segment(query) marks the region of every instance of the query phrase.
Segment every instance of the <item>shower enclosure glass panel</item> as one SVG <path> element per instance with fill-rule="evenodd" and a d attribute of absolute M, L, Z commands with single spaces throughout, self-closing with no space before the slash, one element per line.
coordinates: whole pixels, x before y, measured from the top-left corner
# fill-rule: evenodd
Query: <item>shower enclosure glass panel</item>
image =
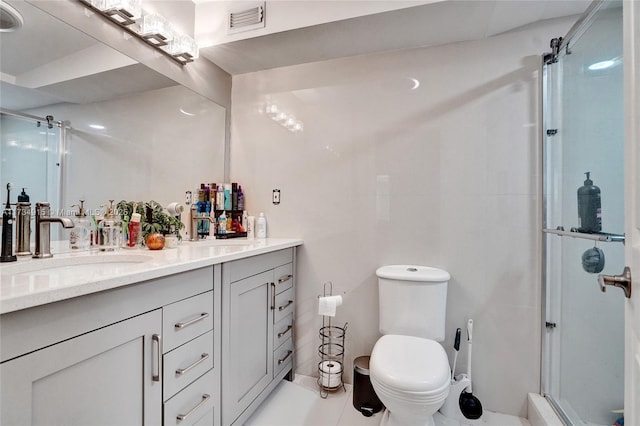
<path fill-rule="evenodd" d="M 23 117 L 4 113 L 0 114 L 0 156 L 1 160 L 0 177 L 2 193 L 2 204 L 6 203 L 6 185 L 10 182 L 14 185 L 11 202 L 16 203 L 19 192 L 25 187 L 33 207 L 37 201 L 50 201 L 52 208 L 52 214 L 57 213 L 60 191 L 60 161 L 62 141 L 61 136 L 61 130 L 56 124 L 49 128 L 45 118 L 40 121 L 27 115 Z"/>
<path fill-rule="evenodd" d="M 596 13 L 586 20 L 558 55 L 556 61 L 545 66 L 545 90 L 544 197 L 545 229 L 554 230 L 561 226 L 566 232 L 580 228 L 578 212 L 577 189 L 584 185 L 585 173 L 590 172 L 593 183 L 601 189 L 602 233 L 624 234 L 624 169 L 622 42 L 622 2 L 602 2 Z M 624 393 L 624 318 L 623 291 L 601 292 L 597 282 L 597 274 L 583 270 L 583 253 L 596 245 L 604 253 L 605 263 L 602 273 L 616 275 L 624 269 L 624 247 L 621 241 L 605 242 L 587 238 L 595 236 L 574 234 L 583 238 L 545 233 L 545 312 L 543 392 L 568 424 L 612 425 L 621 415 L 612 412 L 623 407 Z"/>

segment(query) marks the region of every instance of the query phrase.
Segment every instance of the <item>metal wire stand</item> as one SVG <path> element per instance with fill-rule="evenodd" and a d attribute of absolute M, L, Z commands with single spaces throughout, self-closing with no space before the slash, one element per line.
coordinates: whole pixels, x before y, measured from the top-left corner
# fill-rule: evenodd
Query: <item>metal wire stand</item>
<path fill-rule="evenodd" d="M 319 332 L 321 343 L 318 348 L 318 352 L 321 359 L 318 365 L 318 371 L 319 375 L 317 382 L 319 386 L 321 398 L 326 398 L 329 392 L 335 391 L 341 388 L 346 391 L 343 380 L 344 366 L 344 341 L 348 323 L 345 323 L 343 327 L 331 326 L 331 316 L 323 316 L 323 325 Z M 327 281 L 324 285 L 323 297 L 332 296 L 332 283 Z"/>

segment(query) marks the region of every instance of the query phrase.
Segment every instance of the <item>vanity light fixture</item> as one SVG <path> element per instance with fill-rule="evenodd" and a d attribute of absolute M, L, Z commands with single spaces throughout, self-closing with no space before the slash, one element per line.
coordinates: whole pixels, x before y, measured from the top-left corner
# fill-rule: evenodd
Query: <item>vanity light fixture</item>
<path fill-rule="evenodd" d="M 199 57 L 199 50 L 197 44 L 193 38 L 175 31 L 166 18 L 156 13 L 147 13 L 142 7 L 142 0 L 79 0 L 84 6 L 106 18 L 117 25 L 126 32 L 140 39 L 175 61 L 183 65 L 188 63 Z"/>
<path fill-rule="evenodd" d="M 91 0 L 91 5 L 102 13 L 110 18 L 115 22 L 121 25 L 130 25 L 140 18 L 142 12 L 141 5 L 141 0 Z"/>

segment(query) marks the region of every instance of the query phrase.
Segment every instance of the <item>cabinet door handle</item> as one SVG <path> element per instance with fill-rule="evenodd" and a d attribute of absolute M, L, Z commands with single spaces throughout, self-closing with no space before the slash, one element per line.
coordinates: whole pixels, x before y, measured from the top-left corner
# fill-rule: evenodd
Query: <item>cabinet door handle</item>
<path fill-rule="evenodd" d="M 278 338 L 280 338 L 286 334 L 292 329 L 292 325 L 289 325 L 283 332 L 279 332 L 277 335 Z"/>
<path fill-rule="evenodd" d="M 203 395 L 202 396 L 202 400 L 194 407 L 185 414 L 181 414 L 177 415 L 177 420 L 180 421 L 186 420 L 187 418 L 197 410 L 210 399 L 210 395 L 209 394 L 205 394 Z"/>
<path fill-rule="evenodd" d="M 157 374 L 152 375 L 152 380 L 158 382 L 162 381 L 162 341 L 161 336 L 157 334 L 152 334 L 152 342 L 156 342 L 157 354 L 157 368 L 158 366 Z"/>
<path fill-rule="evenodd" d="M 295 302 L 293 300 L 289 300 L 288 303 L 282 306 L 279 306 L 279 311 L 281 311 L 285 309 L 289 306 Z"/>
<path fill-rule="evenodd" d="M 209 358 L 209 354 L 205 353 L 203 353 L 199 359 L 184 369 L 180 368 L 176 370 L 176 375 L 180 376 L 188 372 Z"/>
<path fill-rule="evenodd" d="M 284 276 L 278 279 L 278 283 L 280 284 L 289 280 L 293 278 L 293 275 L 289 274 L 289 275 Z"/>
<path fill-rule="evenodd" d="M 293 352 L 292 350 L 288 350 L 287 353 L 284 358 L 278 360 L 278 365 L 280 365 L 286 361 L 292 354 Z"/>
<path fill-rule="evenodd" d="M 179 322 L 175 324 L 175 328 L 180 329 L 184 328 L 200 321 L 205 319 L 210 316 L 209 315 L 209 314 L 205 312 L 206 313 L 202 313 L 198 316 L 185 322 Z"/>
<path fill-rule="evenodd" d="M 275 283 L 272 282 L 271 284 L 272 290 L 272 299 L 271 310 L 273 310 L 275 309 L 276 301 L 275 302 L 276 294 L 276 287 Z"/>

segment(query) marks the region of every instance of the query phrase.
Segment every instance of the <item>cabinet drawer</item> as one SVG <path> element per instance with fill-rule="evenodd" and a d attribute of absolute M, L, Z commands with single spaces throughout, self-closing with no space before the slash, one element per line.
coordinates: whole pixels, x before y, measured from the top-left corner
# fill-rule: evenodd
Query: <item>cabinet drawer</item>
<path fill-rule="evenodd" d="M 293 329 L 293 314 L 291 313 L 276 323 L 274 327 L 273 342 L 273 348 L 277 349 L 283 342 L 292 337 Z"/>
<path fill-rule="evenodd" d="M 165 399 L 168 399 L 180 390 L 193 381 L 212 368 L 214 364 L 213 349 L 213 331 L 209 331 L 203 335 L 179 347 L 164 355 L 164 361 L 163 365 L 164 377 L 163 383 Z"/>
<path fill-rule="evenodd" d="M 200 295 L 196 296 L 168 305 L 163 308 L 163 334 L 164 342 L 163 349 L 165 353 L 205 333 L 213 328 L 213 292 L 209 291 Z"/>
<path fill-rule="evenodd" d="M 292 365 L 293 351 L 294 353 L 293 343 L 293 339 L 289 338 L 277 349 L 274 351 L 273 362 L 273 373 L 274 377 L 278 375 L 284 368 L 288 366 L 290 368 Z"/>
<path fill-rule="evenodd" d="M 294 301 L 293 296 L 294 296 L 293 287 L 281 293 L 276 295 L 275 300 L 275 308 L 274 323 L 277 323 L 285 317 L 293 312 L 294 305 Z"/>
<path fill-rule="evenodd" d="M 214 386 L 214 379 L 213 370 L 209 372 L 184 389 L 164 404 L 164 426 L 174 425 L 185 426 L 197 424 L 203 417 L 209 415 L 214 408 L 215 391 Z"/>
<path fill-rule="evenodd" d="M 275 268 L 293 262 L 293 248 L 286 249 L 234 261 L 223 264 L 223 269 L 228 275 L 229 282 L 234 282 Z"/>
<path fill-rule="evenodd" d="M 274 276 L 276 288 L 276 295 L 292 287 L 294 282 L 293 271 L 293 265 L 294 264 L 290 263 L 285 265 L 280 266 L 274 269 Z"/>

